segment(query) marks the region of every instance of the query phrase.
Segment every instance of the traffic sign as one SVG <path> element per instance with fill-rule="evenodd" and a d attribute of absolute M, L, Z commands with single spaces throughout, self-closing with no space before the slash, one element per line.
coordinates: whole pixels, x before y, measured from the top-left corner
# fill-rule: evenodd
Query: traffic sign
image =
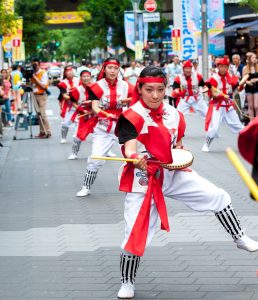
<path fill-rule="evenodd" d="M 13 45 L 13 47 L 20 47 L 21 41 L 20 39 L 13 39 L 12 43 Z"/>
<path fill-rule="evenodd" d="M 154 12 L 156 13 L 143 13 L 143 22 L 148 22 L 146 23 L 153 22 L 160 22 L 160 13 L 158 12 Z"/>
<path fill-rule="evenodd" d="M 157 2 L 154 0 L 148 0 L 146 1 L 145 1 L 144 5 L 144 9 L 148 12 L 155 12 L 157 8 Z"/>
<path fill-rule="evenodd" d="M 9 52 L 5 52 L 5 58 L 12 58 L 12 52 L 11 51 Z"/>

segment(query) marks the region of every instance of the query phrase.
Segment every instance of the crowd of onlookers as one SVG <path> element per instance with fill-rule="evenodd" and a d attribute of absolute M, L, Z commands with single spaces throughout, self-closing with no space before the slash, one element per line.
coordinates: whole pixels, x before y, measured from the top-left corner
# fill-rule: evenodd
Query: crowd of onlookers
<path fill-rule="evenodd" d="M 249 75 L 244 90 L 235 95 L 235 99 L 240 107 L 251 117 L 258 116 L 258 61 L 255 53 L 248 52 L 245 58 L 241 60 L 240 56 L 236 54 L 231 57 L 226 56 L 231 62 L 229 69 L 230 73 L 236 76 L 241 80 L 245 75 Z M 3 132 L 3 126 L 13 126 L 17 112 L 21 109 L 21 101 L 23 92 L 22 85 L 23 79 L 22 68 L 19 64 L 14 66 L 1 70 L 0 85 L 0 106 L 1 110 L 0 129 L 0 137 Z M 142 69 L 147 65 L 155 65 L 161 67 L 163 71 L 167 76 L 168 82 L 166 96 L 171 99 L 172 91 L 172 87 L 174 82 L 174 78 L 182 73 L 182 63 L 176 54 L 169 62 L 165 61 L 161 62 L 155 61 L 147 61 L 141 62 L 133 61 L 128 64 L 123 64 L 120 70 L 120 76 L 135 86 L 138 77 Z M 85 68 L 90 69 L 94 82 L 101 68 L 101 64 L 93 64 L 83 59 L 80 65 L 74 68 L 74 72 L 78 75 Z M 216 61 L 221 57 L 212 57 L 210 72 L 210 75 L 217 71 Z M 201 72 L 198 60 L 192 60 L 193 72 L 201 73 Z M 61 71 L 65 65 L 61 65 L 60 67 Z"/>

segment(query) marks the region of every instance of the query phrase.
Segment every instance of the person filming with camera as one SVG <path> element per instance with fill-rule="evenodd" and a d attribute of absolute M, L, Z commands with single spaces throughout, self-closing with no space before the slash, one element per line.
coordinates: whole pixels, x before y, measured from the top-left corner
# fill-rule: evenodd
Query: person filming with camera
<path fill-rule="evenodd" d="M 49 83 L 48 77 L 46 72 L 40 68 L 40 60 L 38 59 L 34 59 L 31 64 L 33 69 L 33 75 L 31 79 L 31 83 L 33 88 L 33 92 L 35 96 L 39 109 L 37 112 L 38 115 L 41 115 L 41 118 L 39 118 L 40 133 L 37 137 L 40 138 L 47 138 L 51 137 L 51 134 L 49 122 L 47 118 L 46 112 L 47 102 L 47 91 Z"/>

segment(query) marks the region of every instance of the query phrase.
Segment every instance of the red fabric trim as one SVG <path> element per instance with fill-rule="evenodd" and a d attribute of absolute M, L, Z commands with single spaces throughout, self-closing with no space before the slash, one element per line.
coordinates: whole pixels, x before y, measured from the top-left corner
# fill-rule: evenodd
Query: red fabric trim
<path fill-rule="evenodd" d="M 149 224 L 150 216 L 151 202 L 153 197 L 159 215 L 161 220 L 161 229 L 168 231 L 170 230 L 169 225 L 167 212 L 166 205 L 162 191 L 162 184 L 163 178 L 155 178 L 158 171 L 163 175 L 163 170 L 161 166 L 149 162 L 147 171 L 148 175 L 148 189 L 136 220 L 124 249 L 129 252 L 139 256 L 143 255 L 145 250 L 148 233 Z"/>
<path fill-rule="evenodd" d="M 206 115 L 205 122 L 205 131 L 208 131 L 209 126 L 212 118 L 214 103 L 213 101 L 210 101 L 208 110 Z"/>
<path fill-rule="evenodd" d="M 139 154 L 135 153 L 131 155 L 130 158 L 130 159 L 134 159 L 138 158 Z"/>
<path fill-rule="evenodd" d="M 238 143 L 239 151 L 245 160 L 246 160 L 251 164 L 255 163 L 254 162 L 258 140 L 258 117 L 255 117 L 240 133 L 238 139 Z"/>
<path fill-rule="evenodd" d="M 95 117 L 91 117 L 85 116 L 87 118 L 81 117 L 79 120 L 78 128 L 77 132 L 77 136 L 80 140 L 84 141 L 90 133 L 93 133 L 95 127 L 98 121 L 98 119 L 95 115 Z"/>
<path fill-rule="evenodd" d="M 186 124 L 184 116 L 181 112 L 178 112 L 180 117 L 178 128 L 178 131 L 177 142 L 181 140 L 184 136 L 186 127 Z"/>

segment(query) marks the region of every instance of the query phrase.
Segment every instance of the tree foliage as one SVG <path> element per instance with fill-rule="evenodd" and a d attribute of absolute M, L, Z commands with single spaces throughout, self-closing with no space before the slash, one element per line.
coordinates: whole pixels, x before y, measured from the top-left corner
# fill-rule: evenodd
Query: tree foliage
<path fill-rule="evenodd" d="M 16 15 L 6 10 L 5 2 L 4 0 L 0 0 L 0 33 L 1 35 L 8 34 L 12 32 L 12 29 L 16 27 L 16 21 L 15 23 L 16 17 Z"/>
<path fill-rule="evenodd" d="M 44 35 L 46 31 L 45 23 L 46 5 L 46 1 L 42 0 L 15 0 L 15 10 L 18 15 L 23 17 L 23 39 L 26 45 L 26 51 L 29 56 L 37 55 L 37 44 L 41 43 L 44 39 Z"/>
<path fill-rule="evenodd" d="M 240 1 L 241 5 L 245 5 L 250 7 L 254 12 L 258 13 L 258 0 L 242 0 Z"/>
<path fill-rule="evenodd" d="M 132 10 L 131 0 L 124 0 L 120 1 L 114 0 L 88 0 L 80 5 L 80 10 L 85 10 L 91 13 L 91 19 L 85 21 L 85 33 L 89 40 L 89 44 L 91 44 L 92 48 L 98 47 L 102 48 L 106 47 L 106 40 L 108 28 L 111 27 L 113 28 L 113 38 L 112 42 L 114 46 L 119 46 L 117 45 L 125 46 L 124 27 L 124 10 Z"/>

